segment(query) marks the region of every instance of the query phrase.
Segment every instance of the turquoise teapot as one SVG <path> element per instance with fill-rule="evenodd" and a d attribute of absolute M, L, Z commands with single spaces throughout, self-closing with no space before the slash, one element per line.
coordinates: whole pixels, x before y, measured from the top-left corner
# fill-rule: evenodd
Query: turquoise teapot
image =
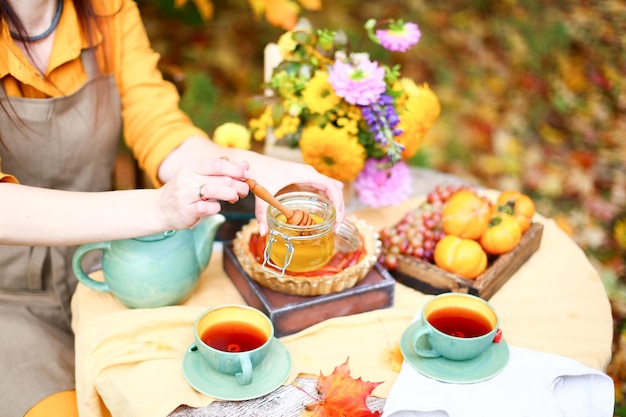
<path fill-rule="evenodd" d="M 101 292 L 109 292 L 129 308 L 151 308 L 178 304 L 186 299 L 195 288 L 201 273 L 208 265 L 212 252 L 214 240 L 218 229 L 226 220 L 222 213 L 203 218 L 194 228 L 179 230 L 172 230 L 141 237 L 120 240 L 99 242 L 81 245 L 76 250 L 73 257 L 73 270 L 79 281 L 90 289 Z M 86 254 L 98 250 L 102 250 L 102 268 L 104 281 L 97 281 L 89 277 L 83 270 L 82 261 Z"/>

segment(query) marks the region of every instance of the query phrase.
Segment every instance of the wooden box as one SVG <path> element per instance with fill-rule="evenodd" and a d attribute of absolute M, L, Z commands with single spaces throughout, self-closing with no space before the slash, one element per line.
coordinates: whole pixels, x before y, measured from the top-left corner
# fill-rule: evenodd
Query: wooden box
<path fill-rule="evenodd" d="M 241 294 L 247 304 L 262 311 L 269 316 L 275 326 L 275 335 L 279 337 L 288 335 L 302 330 L 326 319 L 354 314 L 393 306 L 395 279 L 377 262 L 367 275 L 355 286 L 337 293 L 317 296 L 303 296 L 284 294 L 262 286 L 248 276 L 241 266 L 233 250 L 232 242 L 224 243 L 223 268 Z"/>
<path fill-rule="evenodd" d="M 529 229 L 524 233 L 519 244 L 511 251 L 491 259 L 488 268 L 474 280 L 467 279 L 458 275 L 445 271 L 435 265 L 413 257 L 399 256 L 398 268 L 390 272 L 397 281 L 427 294 L 437 294 L 447 292 L 463 292 L 478 296 L 486 300 L 492 297 L 504 284 L 539 247 L 543 230 L 543 225 L 534 222 Z"/>

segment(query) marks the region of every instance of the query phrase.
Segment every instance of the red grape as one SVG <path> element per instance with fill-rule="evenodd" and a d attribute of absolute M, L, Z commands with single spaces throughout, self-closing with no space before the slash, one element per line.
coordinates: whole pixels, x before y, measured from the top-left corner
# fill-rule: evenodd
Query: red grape
<path fill-rule="evenodd" d="M 398 255 L 413 257 L 432 263 L 435 244 L 446 234 L 442 231 L 441 214 L 443 207 L 452 194 L 461 189 L 475 189 L 467 185 L 450 185 L 446 186 L 438 185 L 429 193 L 420 205 L 406 213 L 399 222 L 393 226 L 382 229 L 379 234 L 382 245 L 382 249 L 379 262 L 388 269 L 392 270 L 398 268 Z"/>

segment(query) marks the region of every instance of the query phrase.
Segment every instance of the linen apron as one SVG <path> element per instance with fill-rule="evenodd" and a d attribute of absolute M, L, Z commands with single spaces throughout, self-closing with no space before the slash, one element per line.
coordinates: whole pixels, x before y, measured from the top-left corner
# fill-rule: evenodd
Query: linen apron
<path fill-rule="evenodd" d="M 72 258 L 75 247 L 0 246 L 0 417 L 21 416 L 37 402 L 54 393 L 75 388 L 74 340 L 71 328 L 70 300 L 77 282 L 72 270 Z M 47 99 L 30 99 L 18 97 L 8 97 L 0 84 L 0 100 L 9 113 L 15 111 L 24 123 L 13 124 L 5 112 L 0 110 L 0 125 L 5 148 L 0 144 L 3 172 L 13 174 L 21 184 L 46 188 L 79 191 L 106 191 L 111 189 L 113 168 L 121 134 L 121 114 L 119 93 L 113 75 L 99 75 L 93 49 L 81 52 L 81 59 L 89 80 L 80 89 L 71 95 Z"/>

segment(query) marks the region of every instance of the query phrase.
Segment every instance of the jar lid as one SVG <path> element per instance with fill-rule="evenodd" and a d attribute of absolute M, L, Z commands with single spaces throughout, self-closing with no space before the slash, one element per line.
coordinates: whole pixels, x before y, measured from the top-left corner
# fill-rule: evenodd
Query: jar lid
<path fill-rule="evenodd" d="M 357 227 L 354 223 L 346 219 L 339 226 L 335 234 L 335 240 L 334 244 L 337 251 L 345 253 L 349 253 L 358 249 L 362 242 L 362 239 Z"/>
<path fill-rule="evenodd" d="M 318 219 L 313 225 L 307 225 L 289 224 L 285 219 L 280 210 L 270 205 L 267 210 L 267 218 L 270 229 L 278 228 L 283 232 L 296 237 L 300 235 L 304 237 L 332 231 L 335 223 L 336 211 L 329 199 L 320 194 L 310 192 L 301 191 L 297 192 L 291 192 L 279 195 L 277 199 L 286 207 L 293 210 L 301 210 L 305 212 L 309 215 Z"/>

